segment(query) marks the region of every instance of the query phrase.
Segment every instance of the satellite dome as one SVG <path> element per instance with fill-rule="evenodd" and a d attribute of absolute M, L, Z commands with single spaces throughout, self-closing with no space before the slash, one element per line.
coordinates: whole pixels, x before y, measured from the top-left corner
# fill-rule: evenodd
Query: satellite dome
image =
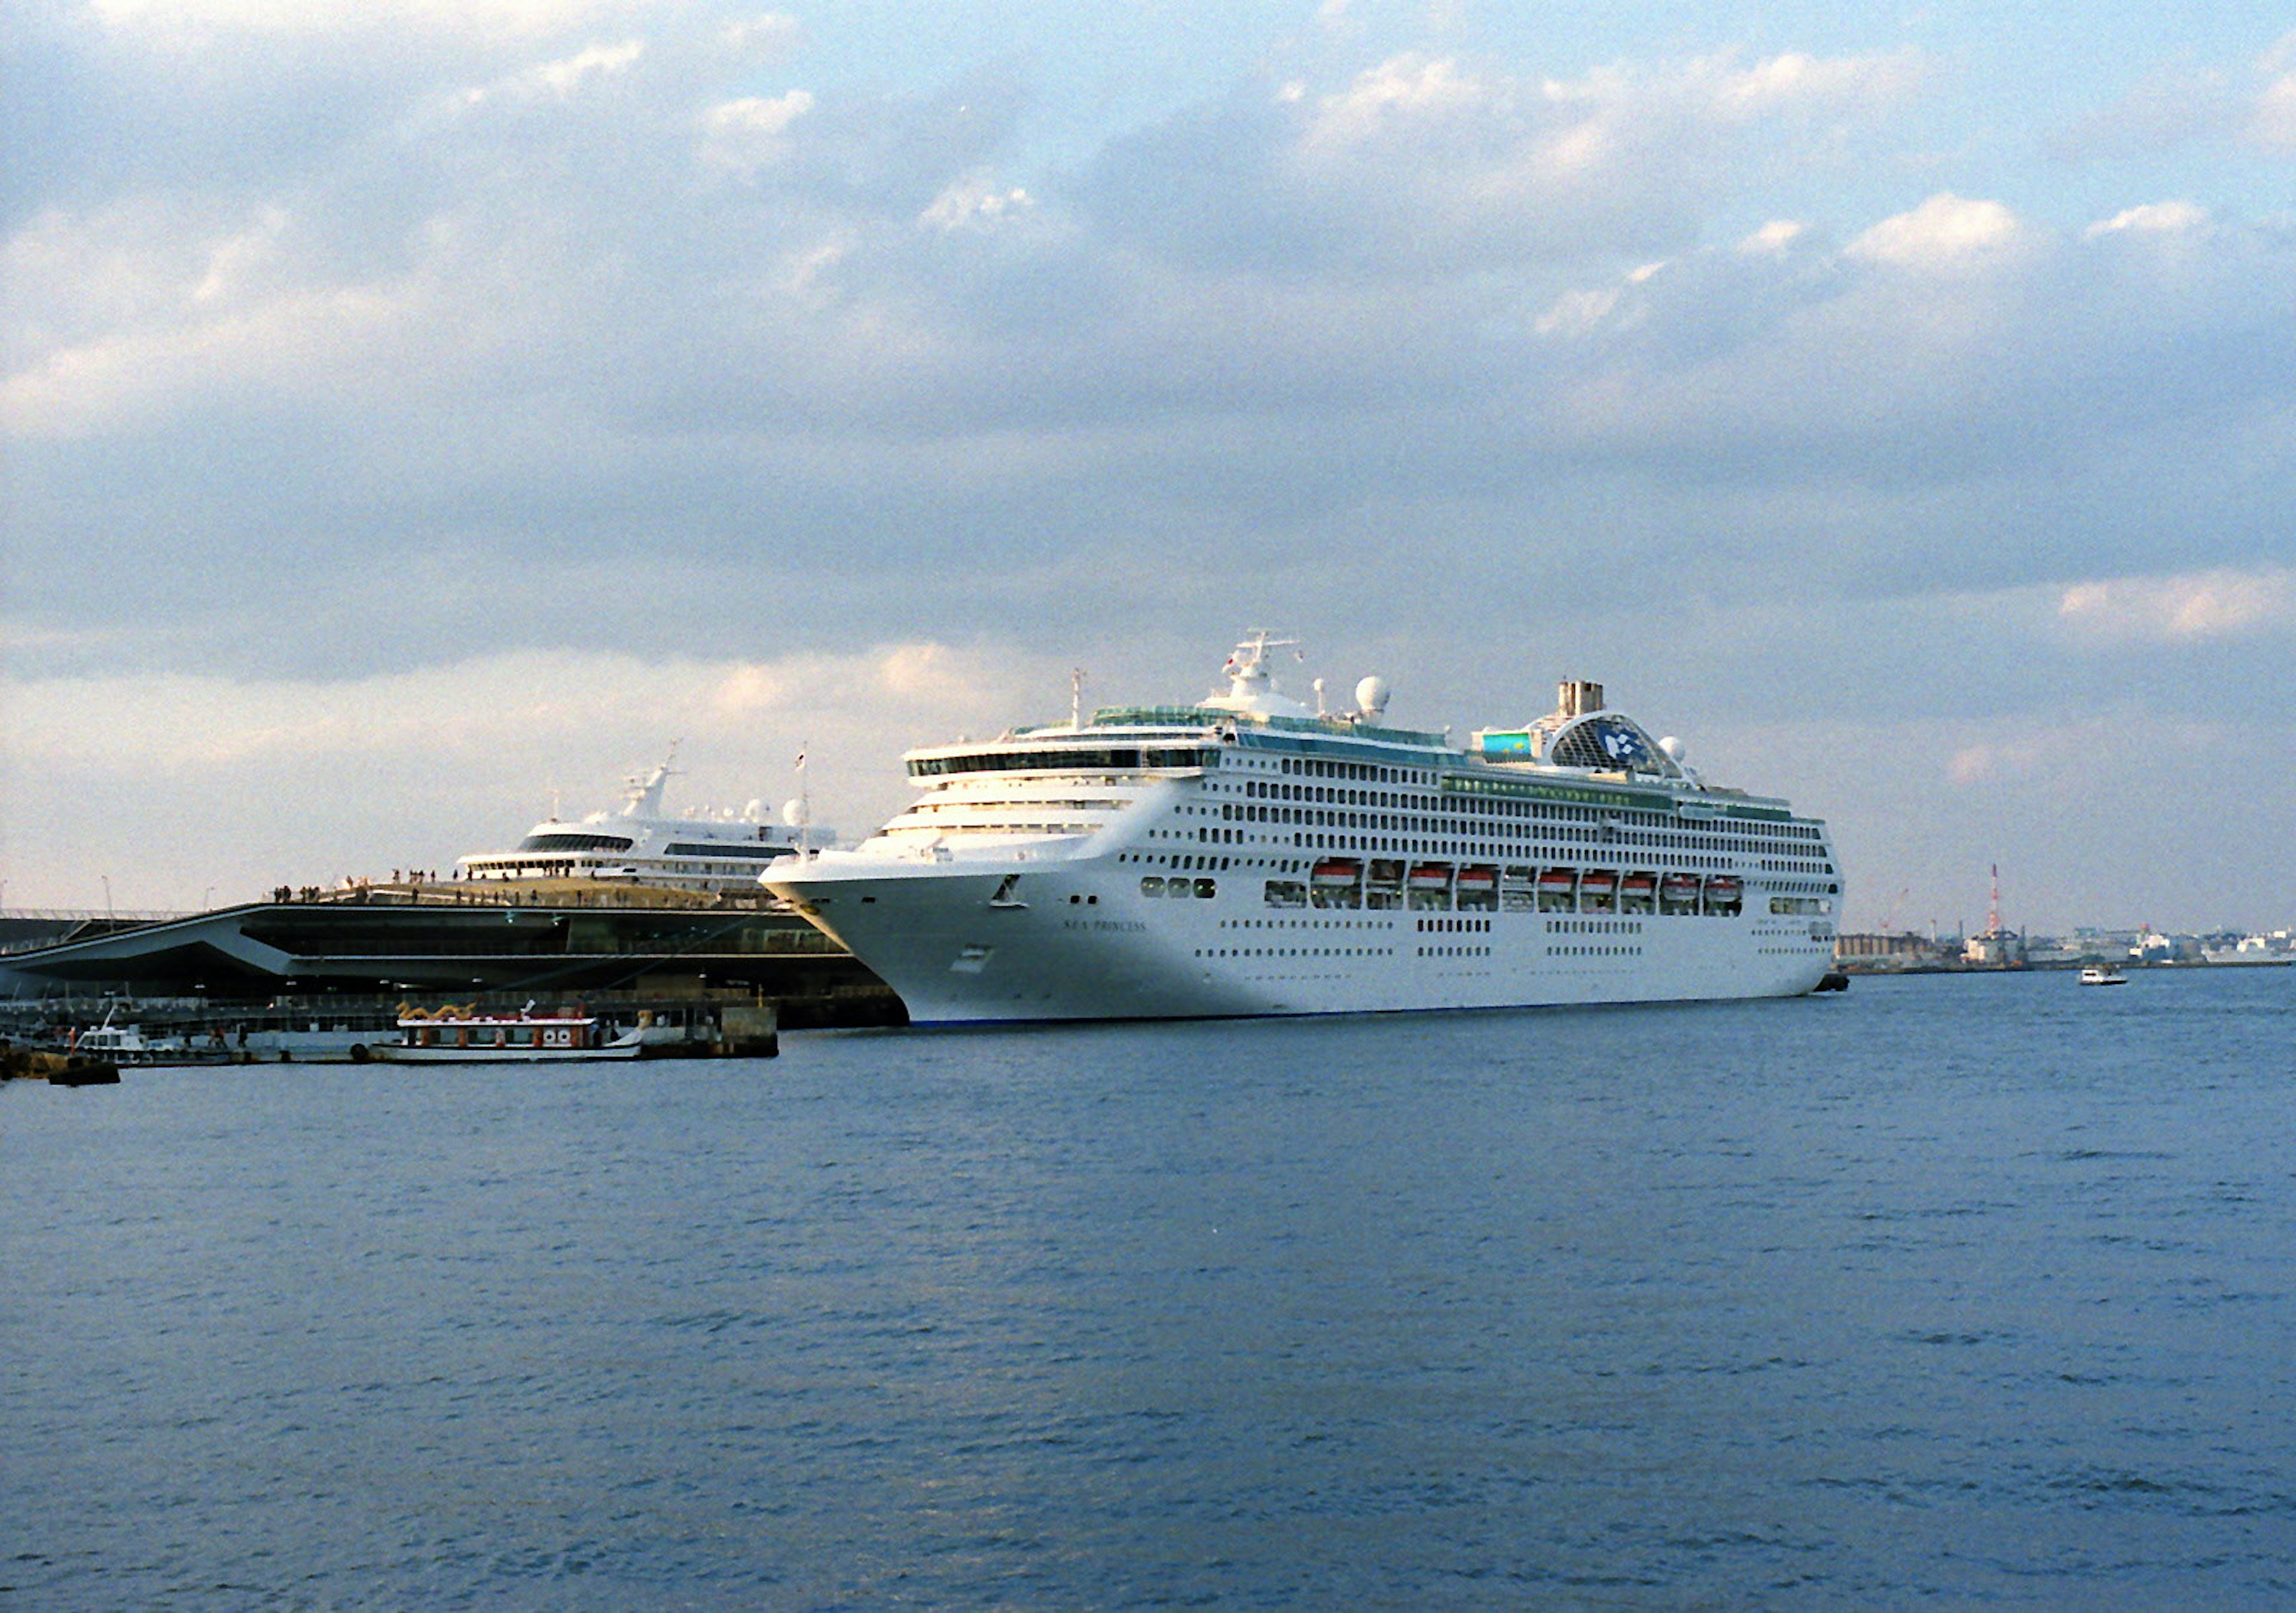
<path fill-rule="evenodd" d="M 1385 679 L 1371 675 L 1362 679 L 1356 686 L 1355 697 L 1359 710 L 1373 716 L 1382 715 L 1390 699 L 1390 689 Z"/>
<path fill-rule="evenodd" d="M 1672 736 L 1665 736 L 1659 741 L 1659 748 L 1669 759 L 1678 764 L 1683 760 L 1686 749 L 1681 739 Z"/>
<path fill-rule="evenodd" d="M 782 816 L 785 825 L 794 828 L 806 827 L 809 815 L 809 811 L 807 801 L 801 797 L 786 801 L 782 808 Z"/>

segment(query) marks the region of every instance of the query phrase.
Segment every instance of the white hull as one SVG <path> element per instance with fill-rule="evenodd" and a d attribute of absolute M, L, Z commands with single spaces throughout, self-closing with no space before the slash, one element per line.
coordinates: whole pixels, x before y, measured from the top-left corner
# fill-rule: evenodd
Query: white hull
<path fill-rule="evenodd" d="M 1798 995 L 1812 991 L 1832 966 L 1831 929 L 1814 937 L 1809 921 L 1777 918 L 1300 909 L 1273 913 L 1261 903 L 1259 880 L 1222 878 L 1216 898 L 1176 900 L 1141 897 L 1137 866 L 1100 859 L 1004 864 L 959 872 L 931 865 L 887 871 L 816 861 L 775 888 L 804 901 L 814 921 L 861 958 L 903 998 L 914 1023 L 924 1025 L 1033 1020 L 1259 1016 L 1676 1002 Z M 990 898 L 1017 872 L 1006 905 Z"/>
<path fill-rule="evenodd" d="M 636 1043 L 617 1044 L 603 1047 L 569 1049 L 515 1048 L 412 1047 L 389 1044 L 373 1044 L 368 1050 L 376 1060 L 398 1063 L 503 1063 L 564 1062 L 628 1060 L 639 1057 L 643 1048 Z"/>

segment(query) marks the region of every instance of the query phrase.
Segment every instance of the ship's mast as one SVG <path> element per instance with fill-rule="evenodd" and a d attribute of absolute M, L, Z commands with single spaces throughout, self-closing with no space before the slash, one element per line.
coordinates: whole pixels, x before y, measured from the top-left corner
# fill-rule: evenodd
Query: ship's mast
<path fill-rule="evenodd" d="M 636 818 L 657 818 L 663 815 L 663 791 L 667 781 L 675 772 L 673 764 L 681 740 L 673 740 L 663 761 L 649 774 L 626 776 L 628 790 L 621 816 Z"/>

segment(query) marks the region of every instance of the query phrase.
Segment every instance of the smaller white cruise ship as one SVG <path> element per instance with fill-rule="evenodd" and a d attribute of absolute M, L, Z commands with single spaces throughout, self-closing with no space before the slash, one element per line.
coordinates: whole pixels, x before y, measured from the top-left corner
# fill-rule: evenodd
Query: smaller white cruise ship
<path fill-rule="evenodd" d="M 674 816 L 664 811 L 665 785 L 674 772 L 675 746 L 668 757 L 647 774 L 627 777 L 622 806 L 569 823 L 554 816 L 534 825 L 513 850 L 470 854 L 457 860 L 458 879 L 472 880 L 598 880 L 707 892 L 754 892 L 760 872 L 776 858 L 827 842 L 825 831 L 807 829 L 802 795 L 784 810 L 785 824 L 768 822 L 756 799 L 740 809 L 702 815 Z"/>

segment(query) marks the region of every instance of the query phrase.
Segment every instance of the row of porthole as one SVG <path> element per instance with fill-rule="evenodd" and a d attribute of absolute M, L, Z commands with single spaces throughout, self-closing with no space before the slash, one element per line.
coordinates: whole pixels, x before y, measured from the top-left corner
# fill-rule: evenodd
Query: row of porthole
<path fill-rule="evenodd" d="M 1195 956 L 1221 958 L 1240 957 L 1370 957 L 1392 955 L 1391 948 L 1316 948 L 1308 947 L 1292 948 L 1272 947 L 1268 948 L 1225 948 L 1196 949 Z"/>

